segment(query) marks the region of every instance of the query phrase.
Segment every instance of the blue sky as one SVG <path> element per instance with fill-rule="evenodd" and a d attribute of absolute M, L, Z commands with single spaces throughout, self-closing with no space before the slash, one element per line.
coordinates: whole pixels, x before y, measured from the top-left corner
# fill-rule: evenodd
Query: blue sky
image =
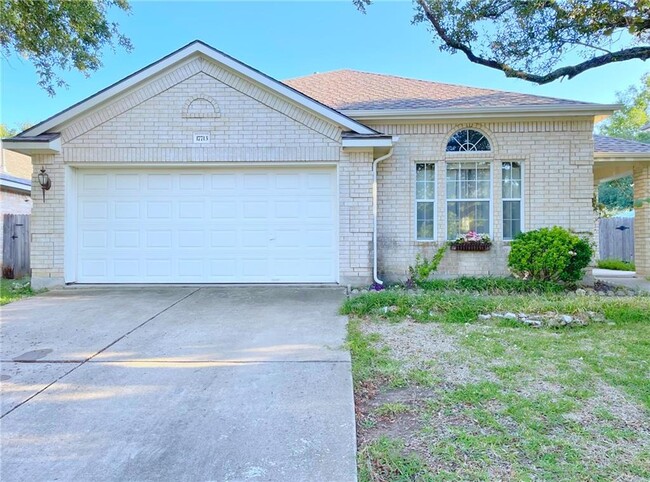
<path fill-rule="evenodd" d="M 290 2 L 220 2 L 216 1 L 176 2 L 133 1 L 130 16 L 114 10 L 109 16 L 120 23 L 122 32 L 131 38 L 135 49 L 131 52 L 107 50 L 103 59 L 104 66 L 88 78 L 76 72 L 63 73 L 70 88 L 59 90 L 55 97 L 50 97 L 37 86 L 37 77 L 31 64 L 16 57 L 2 60 L 0 114 L 1 122 L 12 127 L 24 122 L 36 123 L 86 97 L 195 39 L 199 39 L 280 80 L 313 73 L 345 68 L 392 74 L 437 81 L 605 103 L 615 102 L 615 92 L 637 82 L 650 67 L 648 63 L 633 61 L 606 66 L 583 74 L 572 80 L 538 86 L 515 79 L 507 79 L 499 72 L 472 64 L 461 54 L 452 55 L 439 51 L 425 25 L 410 25 L 414 10 L 410 1 L 378 2 L 371 6 L 366 15 L 359 13 L 350 0 L 319 2 L 303 0 Z"/>

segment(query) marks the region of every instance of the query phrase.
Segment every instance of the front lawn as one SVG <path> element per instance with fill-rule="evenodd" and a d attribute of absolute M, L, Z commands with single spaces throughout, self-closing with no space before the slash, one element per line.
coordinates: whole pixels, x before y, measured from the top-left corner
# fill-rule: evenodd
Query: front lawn
<path fill-rule="evenodd" d="M 31 296 L 36 293 L 31 289 L 29 277 L 24 279 L 18 280 L 0 279 L 0 306 L 17 300 L 24 297 Z"/>
<path fill-rule="evenodd" d="M 480 294 L 469 291 L 449 290 L 437 285 L 416 293 L 396 289 L 363 294 L 346 301 L 342 311 L 350 316 L 348 343 L 352 352 L 356 402 L 360 480 L 365 481 L 502 480 L 647 480 L 650 476 L 650 297 L 579 296 L 558 293 L 553 289 L 540 289 L 537 294 L 502 294 L 497 288 Z M 535 314 L 562 315 L 581 321 L 562 328 L 534 328 L 516 319 L 485 315 L 523 312 L 532 318 Z"/>
<path fill-rule="evenodd" d="M 597 267 L 601 269 L 615 270 L 626 271 L 635 271 L 635 263 L 616 259 L 605 259 L 603 260 L 598 260 Z"/>

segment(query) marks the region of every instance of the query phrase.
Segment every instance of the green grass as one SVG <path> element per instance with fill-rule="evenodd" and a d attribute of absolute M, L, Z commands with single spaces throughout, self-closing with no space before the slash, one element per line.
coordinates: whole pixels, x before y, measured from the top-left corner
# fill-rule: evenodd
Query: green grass
<path fill-rule="evenodd" d="M 373 386 L 374 407 L 365 414 L 361 401 L 359 430 L 373 433 L 359 448 L 359 476 L 361 481 L 498 480 L 527 480 L 606 481 L 615 479 L 650 480 L 650 438 L 639 422 L 629 422 L 635 412 L 621 414 L 621 410 L 636 410 L 642 420 L 650 416 L 650 296 L 619 298 L 552 293 L 502 296 L 441 290 L 412 293 L 400 289 L 360 295 L 347 301 L 341 310 L 351 316 L 348 341 L 352 353 L 354 381 L 358 396 L 364 387 Z M 410 360 L 408 366 L 437 367 L 435 378 L 428 369 L 407 369 L 405 362 L 394 359 L 385 341 L 372 332 L 372 323 L 383 323 L 401 333 L 410 326 L 402 323 L 406 319 L 437 324 L 431 336 L 441 333 L 454 339 L 455 349 L 434 359 Z M 574 313 L 590 311 L 604 314 L 609 321 L 572 329 L 536 329 L 495 320 L 477 320 L 477 314 L 493 311 Z M 423 386 L 428 389 L 408 391 L 408 405 L 389 394 Z M 453 375 L 456 367 L 464 373 L 480 373 L 473 380 Z M 408 423 L 399 424 L 408 410 Z M 619 394 L 609 399 L 608 393 Z"/>
<path fill-rule="evenodd" d="M 0 305 L 4 305 L 25 297 L 31 296 L 36 293 L 31 288 L 29 279 L 16 280 L 0 279 Z"/>
<path fill-rule="evenodd" d="M 467 292 L 496 295 L 536 293 L 538 294 L 547 293 L 561 293 L 565 291 L 566 287 L 560 284 L 548 281 L 523 280 L 514 278 L 502 277 L 460 277 L 447 280 L 435 279 L 420 282 L 418 284 L 423 290 L 431 292 L 448 291 Z"/>
<path fill-rule="evenodd" d="M 383 417 L 392 417 L 409 411 L 409 406 L 403 403 L 397 402 L 391 403 L 385 403 L 375 409 L 373 413 L 378 416 Z"/>
<path fill-rule="evenodd" d="M 615 270 L 626 271 L 635 271 L 635 264 L 632 262 L 628 262 L 616 259 L 606 259 L 597 261 L 597 267 L 601 269 Z"/>
<path fill-rule="evenodd" d="M 359 468 L 359 477 L 361 481 L 373 481 L 418 482 L 431 482 L 435 480 L 427 471 L 426 466 L 416 454 L 404 455 L 402 451 L 404 445 L 402 441 L 382 437 L 363 448 L 360 454 L 360 458 L 363 462 Z"/>
<path fill-rule="evenodd" d="M 608 298 L 596 296 L 539 295 L 479 296 L 467 293 L 439 292 L 427 292 L 415 295 L 403 290 L 386 290 L 381 292 L 367 293 L 348 299 L 341 308 L 341 313 L 358 317 L 375 316 L 398 322 L 406 317 L 420 322 L 472 323 L 477 321 L 478 315 L 504 311 L 532 313 L 555 312 L 572 315 L 589 312 L 601 313 L 613 322 L 625 323 L 647 320 L 650 315 L 650 297 L 646 296 Z"/>

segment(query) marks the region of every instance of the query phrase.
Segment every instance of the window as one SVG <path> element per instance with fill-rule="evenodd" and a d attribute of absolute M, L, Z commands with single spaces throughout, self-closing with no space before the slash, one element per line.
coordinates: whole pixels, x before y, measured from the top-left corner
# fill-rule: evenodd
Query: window
<path fill-rule="evenodd" d="M 491 166 L 489 162 L 452 162 L 447 164 L 447 177 L 446 181 L 447 193 L 447 237 L 451 240 L 470 231 L 481 233 L 491 234 L 490 217 L 491 195 Z"/>
<path fill-rule="evenodd" d="M 490 143 L 484 135 L 478 131 L 470 129 L 462 129 L 453 134 L 450 138 L 447 144 L 446 151 L 449 152 L 477 151 L 490 151 L 491 149 Z"/>
<path fill-rule="evenodd" d="M 435 164 L 431 163 L 416 163 L 416 187 L 415 191 L 416 205 L 416 239 L 428 241 L 434 240 L 435 232 L 434 228 L 435 224 L 435 186 Z"/>
<path fill-rule="evenodd" d="M 522 230 L 522 167 L 520 162 L 502 162 L 502 188 L 503 210 L 503 238 L 506 240 L 514 239 Z"/>

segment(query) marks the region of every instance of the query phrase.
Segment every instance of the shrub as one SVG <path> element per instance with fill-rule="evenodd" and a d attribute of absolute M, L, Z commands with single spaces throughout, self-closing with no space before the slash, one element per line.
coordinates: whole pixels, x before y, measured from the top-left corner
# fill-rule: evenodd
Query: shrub
<path fill-rule="evenodd" d="M 509 268 L 516 276 L 529 279 L 566 282 L 571 283 L 579 281 L 584 276 L 584 272 L 592 257 L 593 251 L 590 242 L 563 228 L 555 226 L 522 233 L 512 242 L 508 262 Z"/>
<path fill-rule="evenodd" d="M 629 262 L 616 259 L 607 259 L 603 260 L 599 260 L 597 264 L 598 268 L 605 269 L 613 270 L 630 271 L 635 271 L 635 265 L 633 262 Z"/>

